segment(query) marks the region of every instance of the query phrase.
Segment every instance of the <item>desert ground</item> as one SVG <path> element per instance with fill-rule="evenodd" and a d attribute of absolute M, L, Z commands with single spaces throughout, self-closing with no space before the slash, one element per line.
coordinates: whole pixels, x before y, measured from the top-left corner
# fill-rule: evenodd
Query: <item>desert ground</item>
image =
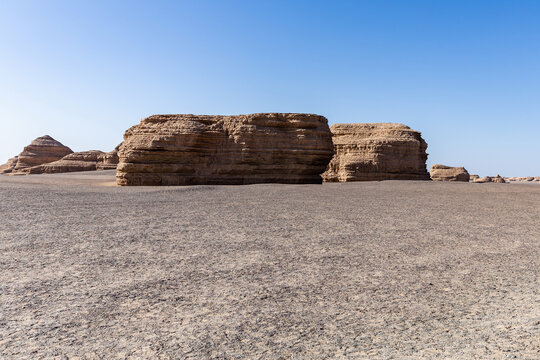
<path fill-rule="evenodd" d="M 313 185 L 279 185 L 164 187 L 114 187 L 114 171 L 82 173 L 0 177 L 0 359 L 342 359 L 540 359 L 540 184 L 484 184 L 417 181 L 392 181 Z"/>

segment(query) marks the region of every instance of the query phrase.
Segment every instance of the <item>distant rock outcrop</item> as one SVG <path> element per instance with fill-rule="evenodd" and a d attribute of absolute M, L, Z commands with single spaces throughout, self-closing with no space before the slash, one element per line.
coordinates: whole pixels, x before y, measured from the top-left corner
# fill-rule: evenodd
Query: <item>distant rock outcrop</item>
<path fill-rule="evenodd" d="M 479 175 L 475 174 L 471 174 L 470 177 L 470 181 L 475 181 L 475 180 L 480 178 Z"/>
<path fill-rule="evenodd" d="M 4 164 L 0 166 L 0 174 L 4 174 L 11 173 L 15 167 L 17 163 L 18 157 L 16 156 L 12 158 L 11 158 Z"/>
<path fill-rule="evenodd" d="M 431 167 L 430 172 L 430 176 L 432 180 L 437 181 L 456 181 L 469 182 L 470 176 L 466 169 L 463 167 L 451 167 L 439 164 L 436 164 Z"/>
<path fill-rule="evenodd" d="M 504 177 L 505 181 L 510 182 L 540 182 L 540 177 L 534 177 L 530 176 L 528 177 Z"/>
<path fill-rule="evenodd" d="M 118 152 L 120 147 L 123 143 L 118 144 L 113 151 L 104 154 L 99 157 L 97 166 L 97 170 L 107 170 L 116 169 L 119 161 Z"/>
<path fill-rule="evenodd" d="M 308 114 L 264 113 L 257 114 L 230 116 L 187 115 L 155 115 L 142 120 L 141 123 L 128 129 L 124 136 L 124 142 L 119 151 L 119 162 L 117 170 L 117 184 L 122 185 L 185 185 L 210 184 L 301 183 L 321 183 L 321 175 L 333 154 L 332 141 L 326 118 L 320 115 Z"/>
<path fill-rule="evenodd" d="M 93 171 L 97 170 L 98 163 L 101 156 L 106 155 L 102 151 L 92 150 L 91 151 L 75 152 L 68 155 L 59 160 L 25 169 L 21 171 L 28 174 L 55 173 L 75 172 L 82 171 Z"/>
<path fill-rule="evenodd" d="M 323 175 L 324 181 L 331 182 L 367 181 L 376 180 L 429 180 L 429 175 L 426 169 L 427 153 L 426 155 L 427 144 L 422 138 L 420 132 L 413 130 L 406 125 L 393 123 L 358 123 L 356 124 L 336 124 L 331 127 L 335 152 L 334 156 Z"/>
<path fill-rule="evenodd" d="M 496 177 L 491 177 L 489 176 L 478 178 L 473 181 L 476 183 L 490 183 L 488 182 L 495 183 L 506 183 L 506 181 L 499 175 L 494 176 Z"/>
<path fill-rule="evenodd" d="M 25 169 L 62 159 L 65 156 L 72 153 L 74 151 L 47 135 L 33 140 L 30 144 L 24 148 L 22 152 L 18 155 L 17 162 L 12 172 L 13 173 L 23 172 Z"/>

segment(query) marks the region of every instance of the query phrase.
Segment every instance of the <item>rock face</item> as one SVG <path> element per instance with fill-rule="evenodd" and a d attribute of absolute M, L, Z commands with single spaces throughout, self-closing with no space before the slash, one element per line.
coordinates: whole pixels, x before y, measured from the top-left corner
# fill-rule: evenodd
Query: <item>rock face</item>
<path fill-rule="evenodd" d="M 54 173 L 74 172 L 83 171 L 96 171 L 101 156 L 106 155 L 102 151 L 92 150 L 91 151 L 75 152 L 65 156 L 61 159 L 56 161 L 36 166 L 22 170 L 22 172 L 29 174 Z"/>
<path fill-rule="evenodd" d="M 106 153 L 100 156 L 98 160 L 97 170 L 103 170 L 116 169 L 119 161 L 118 152 L 120 147 L 123 143 L 120 144 L 116 146 L 114 150 L 108 153 Z"/>
<path fill-rule="evenodd" d="M 331 134 L 325 117 L 312 114 L 263 113 L 257 114 L 229 116 L 187 115 L 155 115 L 142 120 L 141 123 L 128 129 L 124 136 L 124 142 L 119 151 L 119 162 L 117 170 L 117 184 L 122 185 L 185 185 L 208 184 L 301 183 L 321 183 L 321 174 L 332 157 L 333 149 Z"/>
<path fill-rule="evenodd" d="M 17 163 L 18 158 L 16 155 L 15 157 L 10 159 L 4 164 L 0 166 L 0 174 L 4 174 L 11 173 L 15 167 Z"/>
<path fill-rule="evenodd" d="M 470 176 L 466 169 L 463 167 L 452 167 L 436 164 L 431 167 L 430 172 L 430 176 L 432 180 L 437 181 L 456 181 L 469 182 Z"/>
<path fill-rule="evenodd" d="M 13 170 L 13 173 L 21 172 L 25 169 L 62 159 L 65 156 L 72 153 L 74 151 L 47 135 L 33 140 L 30 145 L 26 146 L 18 156 L 17 163 Z"/>
<path fill-rule="evenodd" d="M 470 181 L 474 181 L 479 178 L 480 178 L 479 175 L 475 174 L 471 174 L 470 177 Z"/>
<path fill-rule="evenodd" d="M 333 182 L 365 181 L 398 179 L 403 180 L 429 180 L 429 175 L 426 169 L 427 153 L 426 155 L 427 144 L 422 138 L 420 132 L 410 129 L 407 125 L 391 123 L 360 123 L 356 124 L 336 124 L 331 127 L 335 152 L 334 156 L 323 175 L 324 181 Z"/>

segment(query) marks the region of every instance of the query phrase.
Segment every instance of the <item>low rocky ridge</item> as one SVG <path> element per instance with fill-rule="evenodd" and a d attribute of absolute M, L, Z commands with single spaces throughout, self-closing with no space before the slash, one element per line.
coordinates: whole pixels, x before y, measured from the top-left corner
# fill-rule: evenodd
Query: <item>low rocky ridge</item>
<path fill-rule="evenodd" d="M 506 183 L 506 181 L 499 175 L 493 176 L 495 177 L 488 176 L 474 179 L 473 182 L 478 183 Z"/>
<path fill-rule="evenodd" d="M 331 128 L 333 139 L 335 154 L 328 166 L 326 172 L 322 175 L 324 180 L 328 182 L 338 182 L 384 180 L 429 180 L 429 175 L 426 169 L 427 150 L 427 144 L 423 139 L 420 132 L 416 131 L 405 125 L 393 123 L 360 123 L 356 124 L 334 124 Z"/>
<path fill-rule="evenodd" d="M 8 164 L 11 163 L 7 168 L 11 168 L 11 172 L 3 170 L 3 172 L 15 174 L 18 173 L 24 173 L 24 170 L 32 167 L 62 159 L 65 156 L 74 152 L 69 148 L 47 135 L 34 139 L 28 146 L 26 146 L 23 150 L 16 158 L 16 164 L 13 167 L 13 159 L 8 160 Z"/>
<path fill-rule="evenodd" d="M 16 156 L 7 161 L 5 164 L 1 165 L 0 166 L 0 174 L 4 174 L 11 173 L 15 167 L 17 163 L 18 157 Z"/>
<path fill-rule="evenodd" d="M 437 181 L 456 181 L 469 182 L 470 176 L 467 170 L 463 167 L 452 167 L 439 164 L 436 164 L 431 167 L 430 172 L 430 176 L 432 180 Z"/>
<path fill-rule="evenodd" d="M 504 177 L 505 181 L 510 182 L 540 182 L 540 176 L 538 177 L 534 177 L 531 176 L 527 177 Z"/>
<path fill-rule="evenodd" d="M 98 159 L 97 170 L 107 170 L 116 169 L 119 161 L 118 152 L 122 143 L 120 143 L 120 144 L 116 146 L 114 150 L 108 153 L 103 153 L 105 154 L 100 155 Z"/>
<path fill-rule="evenodd" d="M 96 150 L 90 150 L 92 151 L 75 152 L 68 155 L 59 160 L 49 163 L 25 169 L 23 172 L 30 174 L 53 173 L 78 172 L 79 171 L 93 171 L 97 170 L 100 159 L 106 153 Z"/>
<path fill-rule="evenodd" d="M 150 116 L 126 131 L 123 144 L 118 151 L 119 161 L 117 172 L 117 184 L 122 185 L 185 185 L 208 184 L 305 183 L 322 183 L 321 175 L 333 155 L 332 137 L 325 117 L 313 114 L 271 113 L 256 114 L 229 116 L 190 115 L 186 114 Z"/>

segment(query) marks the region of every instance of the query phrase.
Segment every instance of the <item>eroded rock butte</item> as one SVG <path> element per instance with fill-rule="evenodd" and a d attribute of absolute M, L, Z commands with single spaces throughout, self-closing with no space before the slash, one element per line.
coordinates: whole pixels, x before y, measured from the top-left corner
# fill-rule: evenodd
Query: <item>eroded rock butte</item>
<path fill-rule="evenodd" d="M 302 183 L 321 183 L 321 174 L 325 169 L 333 154 L 332 140 L 327 121 L 323 116 L 310 114 L 272 113 L 229 116 L 191 115 L 187 114 L 150 116 L 126 131 L 123 144 L 118 153 L 117 184 L 122 185 L 186 185 L 209 184 Z"/>
<path fill-rule="evenodd" d="M 429 175 L 426 169 L 427 150 L 427 144 L 422 138 L 420 132 L 413 130 L 406 125 L 393 123 L 359 123 L 355 124 L 336 124 L 331 127 L 335 153 L 323 176 L 324 181 L 333 182 L 384 180 L 398 179 L 403 180 L 429 180 Z"/>

